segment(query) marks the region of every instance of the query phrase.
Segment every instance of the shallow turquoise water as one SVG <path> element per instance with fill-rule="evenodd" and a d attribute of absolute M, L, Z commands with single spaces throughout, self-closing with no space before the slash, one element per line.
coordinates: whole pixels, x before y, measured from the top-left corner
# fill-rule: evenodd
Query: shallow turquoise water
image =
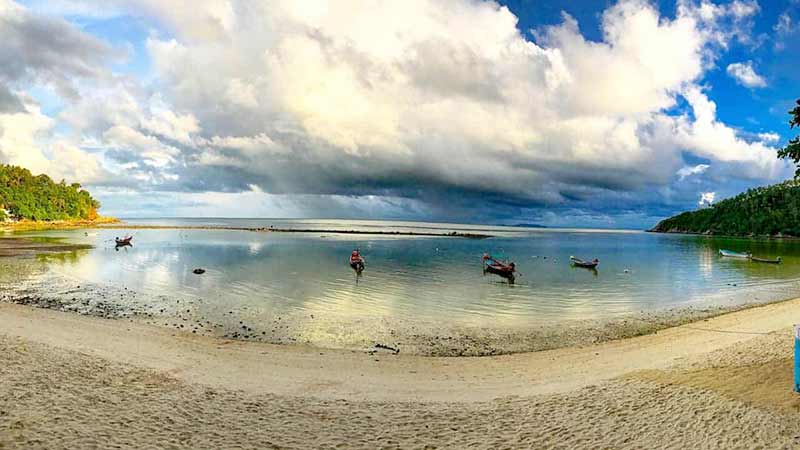
<path fill-rule="evenodd" d="M 140 294 L 135 301 L 149 304 L 155 312 L 179 299 L 192 303 L 192 316 L 215 322 L 286 323 L 286 334 L 325 346 L 368 341 L 372 329 L 412 328 L 484 327 L 488 329 L 523 328 L 581 320 L 611 320 L 671 308 L 725 306 L 786 298 L 800 293 L 800 242 L 750 241 L 625 231 L 561 230 L 382 222 L 239 220 L 156 220 L 150 224 L 299 228 L 440 231 L 480 231 L 497 236 L 482 240 L 440 237 L 404 237 L 323 233 L 294 234 L 220 230 L 152 229 L 134 230 L 134 246 L 116 251 L 112 239 L 126 230 L 98 230 L 87 237 L 83 231 L 29 233 L 36 236 L 62 237 L 71 242 L 93 244 L 96 248 L 42 261 L 35 283 L 61 296 L 74 295 L 77 286 L 109 286 Z M 484 251 L 515 261 L 521 274 L 513 286 L 493 275 L 483 275 L 480 257 Z M 718 257 L 718 248 L 751 252 L 763 257 L 783 256 L 784 264 L 778 266 Z M 368 262 L 364 274 L 358 278 L 346 263 L 349 253 L 358 246 Z M 569 267 L 569 255 L 600 260 L 598 272 Z M 191 270 L 200 266 L 208 272 L 195 276 Z M 273 324 L 264 327 L 275 333 Z"/>
<path fill-rule="evenodd" d="M 92 249 L 30 259 L 0 259 L 0 300 L 31 299 L 38 305 L 88 314 L 131 319 L 196 333 L 278 343 L 302 342 L 323 347 L 363 349 L 386 342 L 413 353 L 437 355 L 481 355 L 552 348 L 639 333 L 639 323 L 664 324 L 685 312 L 705 314 L 743 304 L 783 299 L 800 294 L 800 242 L 739 240 L 623 231 L 529 229 L 445 224 L 333 221 L 291 221 L 244 219 L 160 219 L 137 224 L 320 229 L 489 233 L 495 237 L 479 240 L 449 237 L 418 237 L 340 234 L 321 231 L 309 233 L 276 233 L 211 229 L 134 229 L 134 246 L 116 250 L 112 238 L 126 234 L 125 229 L 26 233 L 30 236 L 94 245 Z M 481 256 L 485 251 L 516 262 L 520 273 L 514 286 L 495 276 L 482 274 Z M 761 257 L 783 256 L 784 264 L 772 265 L 719 257 L 718 250 L 750 251 Z M 347 263 L 352 249 L 360 248 L 368 263 L 362 277 L 357 277 Z M 569 255 L 601 260 L 598 271 L 569 267 Z M 197 267 L 207 270 L 202 276 L 191 273 Z"/>

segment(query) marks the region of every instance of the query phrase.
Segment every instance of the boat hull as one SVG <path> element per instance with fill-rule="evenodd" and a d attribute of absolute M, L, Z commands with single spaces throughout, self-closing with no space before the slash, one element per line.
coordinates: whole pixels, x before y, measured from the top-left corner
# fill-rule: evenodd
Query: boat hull
<path fill-rule="evenodd" d="M 512 283 L 515 281 L 515 274 L 513 268 L 499 267 L 492 265 L 487 263 L 484 267 L 484 274 L 488 273 L 492 274 L 497 275 L 508 280 Z"/>
<path fill-rule="evenodd" d="M 719 254 L 724 257 L 734 258 L 747 259 L 751 258 L 751 254 L 735 252 L 727 250 L 719 250 Z"/>
<path fill-rule="evenodd" d="M 576 267 L 591 269 L 596 269 L 599 264 L 599 261 L 585 261 L 571 256 L 570 260 L 571 264 Z"/>
<path fill-rule="evenodd" d="M 755 262 L 770 264 L 779 264 L 782 262 L 781 258 L 773 259 L 768 259 L 753 257 L 749 258 Z"/>

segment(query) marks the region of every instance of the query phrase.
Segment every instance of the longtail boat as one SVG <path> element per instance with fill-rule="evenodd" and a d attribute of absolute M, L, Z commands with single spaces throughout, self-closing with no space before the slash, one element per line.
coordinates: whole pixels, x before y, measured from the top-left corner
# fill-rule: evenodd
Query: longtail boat
<path fill-rule="evenodd" d="M 724 257 L 739 258 L 745 259 L 749 259 L 753 256 L 749 253 L 743 253 L 721 249 L 720 248 L 719 253 L 719 254 Z"/>
<path fill-rule="evenodd" d="M 570 256 L 570 261 L 573 266 L 585 268 L 594 269 L 599 265 L 599 260 L 595 258 L 593 261 L 586 261 L 579 258 L 573 257 L 575 256 Z"/>
<path fill-rule="evenodd" d="M 750 257 L 751 261 L 763 263 L 774 264 L 780 264 L 782 261 L 781 257 L 777 257 L 776 259 L 761 258 L 752 256 Z"/>
<path fill-rule="evenodd" d="M 349 261 L 350 266 L 354 270 L 359 274 L 364 270 L 365 266 L 365 260 L 360 254 L 359 250 L 354 250 L 350 256 Z"/>
<path fill-rule="evenodd" d="M 513 283 L 515 279 L 516 268 L 515 263 L 511 262 L 507 264 L 496 259 L 485 253 L 482 258 L 484 275 L 486 273 L 491 273 L 507 279 Z"/>
<path fill-rule="evenodd" d="M 115 242 L 117 246 L 124 246 L 131 245 L 132 243 L 133 236 L 127 236 L 123 238 L 116 237 L 118 238 L 115 238 Z"/>

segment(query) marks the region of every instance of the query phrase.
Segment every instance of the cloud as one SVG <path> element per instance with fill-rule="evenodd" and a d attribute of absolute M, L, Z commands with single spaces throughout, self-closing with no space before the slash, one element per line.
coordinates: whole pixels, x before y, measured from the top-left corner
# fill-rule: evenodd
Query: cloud
<path fill-rule="evenodd" d="M 743 19 L 750 18 L 760 11 L 760 6 L 756 0 L 746 1 L 739 0 L 735 0 L 730 4 L 730 8 L 734 17 L 739 19 Z"/>
<path fill-rule="evenodd" d="M 698 203 L 701 206 L 709 206 L 713 204 L 715 200 L 716 196 L 716 192 L 702 192 L 700 195 L 700 199 Z"/>
<path fill-rule="evenodd" d="M 707 164 L 699 164 L 695 166 L 684 166 L 676 173 L 681 181 L 690 176 L 695 175 L 703 174 L 710 166 Z"/>
<path fill-rule="evenodd" d="M 777 36 L 774 42 L 774 48 L 778 51 L 782 51 L 786 46 L 786 40 L 800 29 L 800 27 L 792 18 L 788 10 L 780 15 L 776 23 L 773 27 L 773 30 Z"/>
<path fill-rule="evenodd" d="M 23 111 L 24 109 L 23 105 L 18 96 L 7 87 L 0 84 L 0 113 L 10 113 Z"/>
<path fill-rule="evenodd" d="M 101 68 L 115 57 L 113 49 L 62 21 L 36 16 L 36 20 L 67 26 L 78 50 L 74 65 L 44 64 L 42 70 L 72 89 L 59 90 L 68 101 L 56 119 L 69 128 L 71 148 L 90 148 L 105 169 L 117 173 L 118 188 L 166 192 L 250 195 L 296 196 L 305 207 L 324 209 L 324 198 L 348 199 L 366 205 L 380 204 L 373 198 L 392 199 L 385 212 L 407 208 L 441 216 L 469 216 L 488 204 L 495 214 L 512 216 L 537 208 L 618 208 L 622 214 L 646 201 L 668 201 L 681 196 L 693 203 L 696 193 L 672 187 L 676 177 L 706 176 L 705 170 L 681 175 L 687 167 L 744 167 L 739 176 L 757 180 L 775 176 L 783 170 L 766 138 L 751 142 L 716 117 L 716 106 L 704 89 L 704 77 L 732 41 L 748 34 L 750 19 L 760 11 L 756 2 L 737 1 L 724 5 L 679 1 L 674 15 L 666 17 L 647 1 L 621 0 L 602 13 L 600 40 L 587 40 L 575 18 L 565 14 L 559 24 L 537 30 L 533 42 L 525 37 L 511 11 L 491 1 L 457 0 L 446 3 L 431 0 L 399 1 L 274 2 L 200 1 L 188 5 L 182 1 L 116 0 L 97 6 L 107 14 L 135 16 L 154 26 L 146 45 L 153 73 L 146 82 L 127 76 L 110 76 Z M 74 0 L 60 4 L 79 13 L 86 3 Z M 34 83 L 49 83 L 47 76 L 19 78 Z M 75 79 L 90 79 L 89 89 Z"/>
<path fill-rule="evenodd" d="M 37 105 L 28 102 L 22 112 L 8 113 L 0 113 L 0 163 L 19 165 L 27 168 L 36 174 L 45 173 L 57 180 L 64 179 L 89 183 L 101 181 L 108 175 L 93 155 L 89 154 L 65 140 L 55 139 L 43 140 L 39 137 L 48 134 L 54 125 L 54 121 L 42 113 Z M 41 149 L 47 148 L 47 153 Z"/>
<path fill-rule="evenodd" d="M 435 2 L 392 2 L 349 8 L 346 2 L 331 3 L 319 10 L 292 2 L 276 2 L 267 7 L 233 4 L 233 27 L 222 27 L 223 36 L 214 41 L 212 34 L 197 37 L 186 29 L 196 20 L 162 11 L 161 22 L 173 24 L 176 38 L 149 40 L 148 47 L 166 95 L 177 109 L 189 111 L 197 118 L 203 143 L 237 139 L 265 142 L 260 151 L 213 146 L 185 161 L 200 172 L 227 167 L 242 171 L 240 190 L 255 182 L 275 192 L 418 195 L 420 189 L 494 194 L 535 201 L 565 201 L 561 191 L 576 186 L 631 190 L 653 182 L 667 182 L 680 165 L 681 150 L 698 150 L 706 156 L 716 156 L 708 148 L 680 147 L 701 139 L 677 141 L 669 136 L 690 126 L 685 119 L 664 113 L 701 78 L 720 44 L 731 38 L 719 24 L 741 20 L 758 11 L 750 2 L 700 9 L 682 2 L 673 21 L 663 17 L 647 2 L 623 1 L 603 13 L 604 42 L 586 41 L 572 17 L 539 33 L 538 44 L 525 40 L 516 27 L 516 18 L 507 9 L 490 2 L 458 2 L 452 9 Z M 743 151 L 736 156 L 743 161 L 760 160 L 759 149 L 737 140 Z M 200 73 L 191 67 L 208 67 Z M 684 131 L 695 136 L 700 129 Z"/>
<path fill-rule="evenodd" d="M 40 16 L 31 13 L 21 6 L 10 0 L 0 0 L 0 81 L 0 85 L 11 86 L 21 83 L 34 83 L 53 86 L 63 97 L 74 97 L 78 95 L 75 81 L 79 78 L 100 78 L 108 75 L 103 67 L 106 60 L 121 56 L 104 42 L 81 31 L 64 20 Z"/>
<path fill-rule="evenodd" d="M 728 65 L 726 70 L 729 76 L 735 79 L 740 84 L 748 88 L 765 87 L 767 84 L 765 79 L 756 73 L 752 65 L 752 61 L 748 61 L 743 63 L 733 63 Z"/>
<path fill-rule="evenodd" d="M 758 133 L 757 136 L 762 142 L 773 143 L 778 142 L 780 139 L 780 135 L 776 133 L 772 132 L 766 132 L 762 133 Z"/>
<path fill-rule="evenodd" d="M 0 0 L 0 162 L 22 165 L 37 173 L 44 172 L 56 178 L 66 178 L 83 182 L 97 182 L 107 174 L 95 157 L 79 148 L 69 141 L 55 136 L 53 130 L 56 124 L 53 119 L 42 112 L 39 105 L 24 90 L 33 86 L 51 88 L 61 97 L 71 100 L 78 99 L 81 80 L 100 80 L 109 78 L 110 74 L 103 66 L 108 61 L 114 61 L 120 54 L 100 40 L 81 31 L 64 20 L 40 16 L 32 13 L 13 1 Z"/>
<path fill-rule="evenodd" d="M 684 96 L 692 109 L 694 120 L 690 122 L 684 118 L 678 121 L 675 129 L 678 145 L 683 148 L 692 149 L 694 155 L 716 161 L 736 164 L 738 176 L 752 178 L 776 178 L 785 173 L 786 166 L 777 160 L 775 154 L 775 149 L 770 147 L 763 141 L 749 142 L 738 135 L 737 131 L 721 122 L 716 118 L 716 104 L 707 97 L 698 87 L 688 88 Z"/>
<path fill-rule="evenodd" d="M 784 12 L 779 16 L 777 21 L 773 28 L 773 30 L 781 36 L 785 36 L 792 33 L 797 29 L 793 25 L 792 19 L 788 12 Z"/>

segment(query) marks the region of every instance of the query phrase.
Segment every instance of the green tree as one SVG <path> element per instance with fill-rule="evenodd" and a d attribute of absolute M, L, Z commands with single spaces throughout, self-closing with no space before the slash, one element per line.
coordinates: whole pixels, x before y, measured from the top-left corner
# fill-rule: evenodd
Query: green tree
<path fill-rule="evenodd" d="M 786 147 L 779 150 L 778 157 L 782 159 L 790 159 L 796 166 L 795 175 L 795 179 L 800 178 L 800 136 L 797 136 L 790 140 Z M 789 122 L 790 128 L 800 127 L 800 98 L 796 102 L 797 106 L 789 112 L 791 117 Z"/>
<path fill-rule="evenodd" d="M 65 182 L 56 183 L 46 175 L 33 176 L 27 169 L 8 165 L 0 165 L 0 207 L 9 211 L 13 217 L 25 219 L 43 221 L 93 219 L 97 217 L 97 209 L 101 206 L 93 197 L 77 183 L 69 184 Z"/>

